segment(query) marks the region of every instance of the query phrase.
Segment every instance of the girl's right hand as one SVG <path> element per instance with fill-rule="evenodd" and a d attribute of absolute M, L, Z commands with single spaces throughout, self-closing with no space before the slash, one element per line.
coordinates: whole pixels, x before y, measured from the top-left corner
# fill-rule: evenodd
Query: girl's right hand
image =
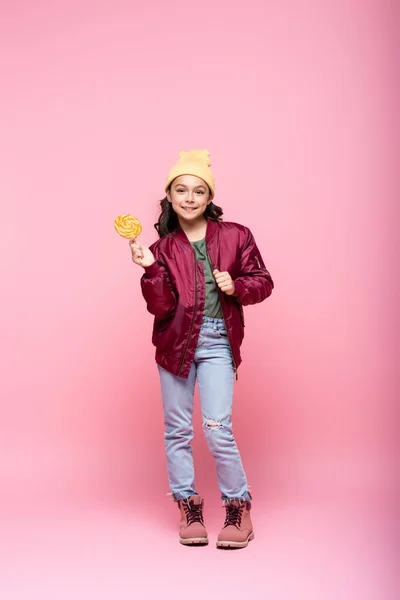
<path fill-rule="evenodd" d="M 141 245 L 136 239 L 130 239 L 129 243 L 132 255 L 132 259 L 134 263 L 138 265 L 143 267 L 143 268 L 151 266 L 155 261 L 154 256 L 150 249 L 146 247 Z"/>

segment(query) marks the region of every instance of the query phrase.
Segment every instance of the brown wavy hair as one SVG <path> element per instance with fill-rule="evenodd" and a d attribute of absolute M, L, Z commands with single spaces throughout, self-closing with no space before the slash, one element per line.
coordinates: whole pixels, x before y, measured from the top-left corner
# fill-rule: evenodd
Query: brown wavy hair
<path fill-rule="evenodd" d="M 161 212 L 158 221 L 154 226 L 160 238 L 166 236 L 176 230 L 179 224 L 178 217 L 167 197 L 167 196 L 160 201 Z M 223 209 L 211 202 L 207 207 L 204 213 L 204 218 L 207 220 L 218 221 L 222 221 Z"/>

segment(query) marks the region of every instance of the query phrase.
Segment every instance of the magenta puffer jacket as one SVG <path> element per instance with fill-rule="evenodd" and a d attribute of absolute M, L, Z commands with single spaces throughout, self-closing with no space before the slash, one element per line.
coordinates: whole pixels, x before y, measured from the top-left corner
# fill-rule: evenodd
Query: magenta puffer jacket
<path fill-rule="evenodd" d="M 202 262 L 197 262 L 193 248 L 180 226 L 176 231 L 158 240 L 150 247 L 156 260 L 151 266 L 146 268 L 141 280 L 142 292 L 147 304 L 147 310 L 155 316 L 152 341 L 156 348 L 156 362 L 162 367 L 173 374 L 184 378 L 188 377 L 196 349 L 202 321 L 205 299 L 204 266 Z M 274 286 L 271 276 L 265 266 L 252 234 L 247 227 L 232 222 L 218 222 L 209 220 L 207 224 L 206 245 L 212 268 L 228 272 L 234 281 L 235 293 L 230 296 L 219 290 L 220 301 L 231 350 L 235 372 L 241 363 L 240 347 L 244 336 L 244 325 L 243 306 L 261 302 L 270 295 Z"/>

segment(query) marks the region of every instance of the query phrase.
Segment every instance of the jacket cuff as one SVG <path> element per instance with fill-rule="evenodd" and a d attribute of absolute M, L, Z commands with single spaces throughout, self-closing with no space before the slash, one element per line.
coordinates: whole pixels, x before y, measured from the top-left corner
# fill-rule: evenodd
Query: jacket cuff
<path fill-rule="evenodd" d="M 146 267 L 144 268 L 145 274 L 147 277 L 151 278 L 155 276 L 159 273 L 160 266 L 156 260 L 153 264 L 148 267 Z"/>
<path fill-rule="evenodd" d="M 233 296 L 239 299 L 242 295 L 245 290 L 245 286 L 244 285 L 241 281 L 237 280 L 234 280 L 235 292 L 234 290 Z"/>

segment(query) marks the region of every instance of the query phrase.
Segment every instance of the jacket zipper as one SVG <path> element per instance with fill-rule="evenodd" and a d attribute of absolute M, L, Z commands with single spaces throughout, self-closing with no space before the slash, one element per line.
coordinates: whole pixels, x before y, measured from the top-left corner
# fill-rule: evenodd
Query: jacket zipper
<path fill-rule="evenodd" d="M 235 362 L 232 349 L 231 343 L 229 337 L 228 328 L 227 330 L 225 319 L 223 314 L 222 305 L 221 303 L 221 310 L 225 327 L 227 333 L 227 337 L 229 345 L 233 363 L 235 375 L 236 377 L 236 382 L 238 379 L 238 369 Z M 214 271 L 214 268 L 212 263 L 207 249 L 206 248 L 207 254 L 207 256 L 211 266 L 211 270 Z M 219 287 L 218 289 L 218 294 L 220 294 Z"/>
<path fill-rule="evenodd" d="M 183 365 L 188 349 L 192 335 L 193 328 L 196 315 L 198 299 L 198 281 L 197 264 L 196 255 L 194 249 L 193 250 L 194 259 L 195 265 L 195 306 L 189 333 L 185 348 L 181 359 L 178 371 L 178 377 L 180 375 Z"/>

